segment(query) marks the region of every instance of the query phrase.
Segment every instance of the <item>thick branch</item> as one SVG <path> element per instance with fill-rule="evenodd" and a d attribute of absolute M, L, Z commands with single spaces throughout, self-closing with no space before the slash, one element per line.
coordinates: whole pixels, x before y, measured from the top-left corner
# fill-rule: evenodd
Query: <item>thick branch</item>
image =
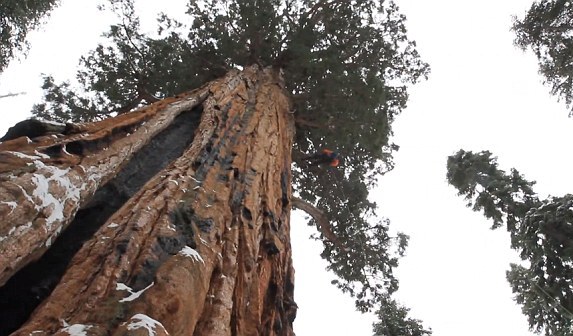
<path fill-rule="evenodd" d="M 318 209 L 311 204 L 301 199 L 296 197 L 292 197 L 292 206 L 296 208 L 304 211 L 311 216 L 317 222 L 319 231 L 331 242 L 337 247 L 343 251 L 348 251 L 348 249 L 340 242 L 338 238 L 333 232 L 329 221 L 327 217 L 324 212 Z"/>
<path fill-rule="evenodd" d="M 305 118 L 298 117 L 296 119 L 295 117 L 295 122 L 297 125 L 298 126 L 306 126 L 312 128 L 319 128 L 321 129 L 326 127 L 327 126 L 323 123 L 319 123 L 304 119 Z"/>

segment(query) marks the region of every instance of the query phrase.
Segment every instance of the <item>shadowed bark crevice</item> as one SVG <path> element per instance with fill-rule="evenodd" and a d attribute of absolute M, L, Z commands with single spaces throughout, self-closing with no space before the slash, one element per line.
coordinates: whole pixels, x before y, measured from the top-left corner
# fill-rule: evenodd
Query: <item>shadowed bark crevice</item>
<path fill-rule="evenodd" d="M 0 290 L 0 336 L 8 335 L 19 328 L 28 318 L 32 312 L 52 291 L 61 279 L 70 261 L 86 240 L 90 239 L 106 220 L 115 212 L 149 180 L 158 172 L 181 155 L 192 142 L 195 130 L 199 123 L 203 106 L 199 106 L 190 111 L 184 112 L 177 116 L 172 124 L 160 133 L 148 144 L 135 154 L 115 178 L 107 183 L 97 191 L 89 203 L 79 210 L 71 224 L 55 241 L 48 251 L 38 260 L 25 267 L 13 276 Z M 152 274 L 155 270 L 149 270 Z"/>

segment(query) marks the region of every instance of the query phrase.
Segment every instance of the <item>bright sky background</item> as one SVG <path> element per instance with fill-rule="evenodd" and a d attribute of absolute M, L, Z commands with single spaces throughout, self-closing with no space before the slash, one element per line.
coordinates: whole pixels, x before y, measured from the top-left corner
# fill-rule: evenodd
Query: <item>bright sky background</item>
<path fill-rule="evenodd" d="M 398 273 L 401 285 L 398 295 L 402 303 L 412 308 L 412 315 L 432 327 L 435 336 L 478 336 L 489 335 L 522 336 L 532 335 L 518 306 L 513 303 L 511 291 L 505 279 L 508 263 L 519 260 L 509 248 L 509 238 L 503 230 L 493 232 L 488 229 L 490 225 L 480 214 L 472 213 L 445 180 L 445 158 L 461 148 L 472 150 L 488 149 L 498 156 L 503 170 L 515 167 L 528 178 L 538 181 L 536 191 L 543 195 L 562 195 L 573 190 L 573 163 L 570 146 L 573 141 L 573 120 L 567 117 L 568 111 L 551 96 L 537 73 L 536 61 L 532 53 L 524 53 L 513 46 L 513 34 L 509 31 L 512 15 L 522 16 L 533 0 L 483 0 L 478 2 L 453 0 L 404 0 L 397 1 L 408 18 L 409 36 L 417 41 L 422 56 L 432 67 L 431 79 L 413 88 L 408 109 L 396 120 L 394 141 L 402 147 L 396 156 L 396 169 L 381 179 L 380 188 L 372 193 L 381 206 L 381 214 L 391 219 L 393 227 L 412 236 L 407 257 L 402 260 Z M 28 58 L 19 63 L 15 62 L 0 76 L 0 93 L 27 91 L 26 95 L 0 99 L 0 135 L 16 122 L 28 117 L 31 105 L 41 99 L 40 73 L 53 74 L 58 79 L 72 78 L 79 57 L 95 46 L 100 34 L 113 19 L 96 12 L 94 2 L 65 0 L 42 31 L 30 34 L 31 48 Z M 333 277 L 324 271 L 326 265 L 319 257 L 320 243 L 306 239 L 314 229 L 306 226 L 299 212 L 292 219 L 292 237 L 296 275 L 295 298 L 300 308 L 294 325 L 297 335 L 371 335 L 372 316 L 355 313 L 352 299 L 346 297 L 329 283 Z M 145 2 L 146 13 L 161 10 L 182 11 L 181 0 Z M 144 18 L 144 24 L 153 24 L 153 18 Z"/>

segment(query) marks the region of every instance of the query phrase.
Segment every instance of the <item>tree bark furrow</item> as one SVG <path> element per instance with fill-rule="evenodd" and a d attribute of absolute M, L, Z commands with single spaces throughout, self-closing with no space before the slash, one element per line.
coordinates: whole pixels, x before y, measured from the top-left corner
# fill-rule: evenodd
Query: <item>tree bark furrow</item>
<path fill-rule="evenodd" d="M 233 72 L 208 86 L 208 96 L 203 100 L 201 120 L 192 143 L 178 159 L 150 180 L 106 222 L 88 243 L 76 254 L 63 278 L 51 295 L 34 313 L 30 320 L 13 335 L 29 335 L 33 330 L 49 335 L 66 332 L 61 320 L 70 325 L 85 325 L 88 335 L 134 335 L 145 330 L 132 327 L 138 319 L 145 318 L 154 321 L 155 331 L 161 335 L 293 335 L 292 322 L 296 308 L 293 299 L 292 264 L 289 240 L 290 190 L 290 155 L 294 128 L 288 100 L 283 89 L 275 84 L 280 80 L 274 71 L 250 67 L 241 72 Z M 140 297 L 129 299 L 141 290 Z"/>
<path fill-rule="evenodd" d="M 207 90 L 203 89 L 178 100 L 171 98 L 138 111 L 118 117 L 117 123 L 107 121 L 79 126 L 71 130 L 83 133 L 61 137 L 45 136 L 22 142 L 23 137 L 0 143 L 0 157 L 10 157 L 10 165 L 4 165 L 0 175 L 0 217 L 5 219 L 0 225 L 0 285 L 4 284 L 12 275 L 25 265 L 41 256 L 73 219 L 77 211 L 89 201 L 97 189 L 113 178 L 131 157 L 157 134 L 167 127 L 179 113 L 191 109 L 205 99 Z M 14 143 L 21 143 L 20 148 L 14 148 Z M 103 145 L 103 149 L 96 148 Z"/>

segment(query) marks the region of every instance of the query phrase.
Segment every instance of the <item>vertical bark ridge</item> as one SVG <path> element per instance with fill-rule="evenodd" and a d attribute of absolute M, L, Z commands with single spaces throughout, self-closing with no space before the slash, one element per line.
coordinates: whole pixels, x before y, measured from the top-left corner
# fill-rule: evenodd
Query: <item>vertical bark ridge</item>
<path fill-rule="evenodd" d="M 181 155 L 192 141 L 192 137 L 201 117 L 201 110 L 195 109 L 180 114 L 170 126 L 163 131 L 133 156 L 117 175 L 96 192 L 88 204 L 80 209 L 69 226 L 55 241 L 41 258 L 25 267 L 9 279 L 4 286 L 0 287 L 0 335 L 8 335 L 24 323 L 33 311 L 51 292 L 60 280 L 70 261 L 86 240 L 90 239 L 112 214 L 118 210 L 121 206 L 157 172 Z M 160 152 L 157 148 L 164 148 Z"/>
<path fill-rule="evenodd" d="M 137 335 L 151 328 L 160 335 L 293 335 L 292 322 L 296 308 L 293 300 L 293 271 L 289 239 L 290 157 L 294 127 L 289 112 L 289 103 L 278 77 L 273 71 L 250 67 L 241 72 L 230 73 L 226 78 L 210 85 L 208 97 L 204 100 L 202 118 L 193 142 L 181 157 L 153 178 L 120 209 L 107 222 L 73 259 L 67 272 L 49 298 L 36 310 L 31 318 L 15 335 L 66 335 L 73 328 L 81 328 L 89 335 Z"/>
<path fill-rule="evenodd" d="M 53 242 L 69 224 L 81 207 L 87 204 L 98 188 L 114 178 L 129 159 L 159 133 L 169 126 L 180 113 L 190 110 L 204 99 L 208 91 L 206 87 L 175 98 L 169 98 L 137 111 L 100 122 L 81 125 L 67 125 L 67 135 L 46 135 L 30 139 L 24 135 L 20 137 L 0 143 L 0 218 L 4 218 L 0 225 L 0 286 L 23 267 L 43 255 Z"/>

